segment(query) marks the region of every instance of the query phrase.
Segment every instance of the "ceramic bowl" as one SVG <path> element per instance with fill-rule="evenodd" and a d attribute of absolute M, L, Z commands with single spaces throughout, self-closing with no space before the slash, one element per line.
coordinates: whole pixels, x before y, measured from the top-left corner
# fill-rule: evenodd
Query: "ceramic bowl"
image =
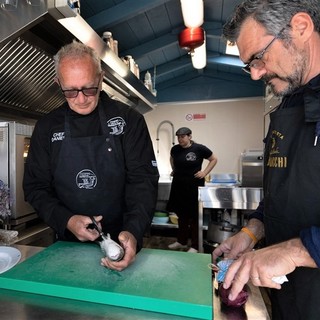
<path fill-rule="evenodd" d="M 167 223 L 169 221 L 169 217 L 168 216 L 164 217 L 158 217 L 154 216 L 153 221 L 153 223 L 162 224 Z"/>
<path fill-rule="evenodd" d="M 176 215 L 170 215 L 169 218 L 171 222 L 171 223 L 176 224 L 178 224 L 178 216 Z"/>

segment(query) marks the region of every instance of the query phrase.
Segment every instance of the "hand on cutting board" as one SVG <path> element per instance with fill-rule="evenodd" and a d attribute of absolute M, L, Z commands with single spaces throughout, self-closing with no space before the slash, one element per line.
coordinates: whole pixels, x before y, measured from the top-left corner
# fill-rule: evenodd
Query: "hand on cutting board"
<path fill-rule="evenodd" d="M 302 244 L 300 239 L 293 239 L 261 249 L 243 254 L 240 258 L 234 261 L 230 266 L 225 277 L 223 286 L 226 289 L 232 285 L 229 297 L 230 300 L 234 300 L 242 289 L 245 284 L 250 280 L 254 285 L 278 289 L 281 289 L 281 285 L 275 281 L 275 278 L 286 275 L 294 271 L 297 266 L 306 266 L 316 268 L 316 264 Z"/>
<path fill-rule="evenodd" d="M 94 241 L 100 236 L 98 232 L 94 229 L 88 228 L 88 226 L 92 224 L 92 221 L 90 217 L 83 215 L 73 215 L 69 220 L 67 224 L 67 229 L 73 233 L 77 238 L 78 240 L 82 242 L 89 241 Z M 95 220 L 99 223 L 102 219 L 104 217 L 100 216 L 94 216 Z"/>
<path fill-rule="evenodd" d="M 136 249 L 137 243 L 136 239 L 130 232 L 126 231 L 122 231 L 119 235 L 118 239 L 121 245 L 124 249 L 125 254 L 122 260 L 116 262 L 110 260 L 106 258 L 102 258 L 101 261 L 101 265 L 102 265 L 110 269 L 116 270 L 117 271 L 121 271 L 128 267 L 128 266 L 134 262 L 136 255 Z"/>

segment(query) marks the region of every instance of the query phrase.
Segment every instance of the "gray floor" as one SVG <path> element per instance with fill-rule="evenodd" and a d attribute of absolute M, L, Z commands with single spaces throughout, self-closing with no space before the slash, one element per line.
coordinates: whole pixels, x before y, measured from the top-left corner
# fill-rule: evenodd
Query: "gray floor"
<path fill-rule="evenodd" d="M 154 236 L 144 237 L 143 246 L 143 247 L 148 248 L 155 249 L 170 250 L 168 247 L 168 245 L 173 243 L 178 240 L 174 237 L 159 236 L 153 235 Z M 187 249 L 179 249 L 175 251 L 186 251 L 190 248 L 185 248 Z"/>
<path fill-rule="evenodd" d="M 143 246 L 143 247 L 147 248 L 158 249 L 164 249 L 164 250 L 168 249 L 168 245 L 176 241 L 176 238 L 172 237 L 151 236 L 150 236 L 146 237 L 144 237 Z"/>

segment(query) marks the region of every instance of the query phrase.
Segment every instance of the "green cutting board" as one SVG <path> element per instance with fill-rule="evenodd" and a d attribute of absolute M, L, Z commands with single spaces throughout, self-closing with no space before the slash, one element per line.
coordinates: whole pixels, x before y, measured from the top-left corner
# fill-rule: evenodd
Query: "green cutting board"
<path fill-rule="evenodd" d="M 65 242 L 59 241 L 4 273 L 0 275 L 0 288 L 85 301 L 151 311 L 203 319 L 213 319 L 212 285 L 211 270 L 208 265 L 211 261 L 211 254 L 199 254 L 153 249 L 142 249 L 138 254 L 134 263 L 121 272 L 110 270 L 100 265 L 102 254 L 99 245 L 91 243 L 83 243 Z"/>

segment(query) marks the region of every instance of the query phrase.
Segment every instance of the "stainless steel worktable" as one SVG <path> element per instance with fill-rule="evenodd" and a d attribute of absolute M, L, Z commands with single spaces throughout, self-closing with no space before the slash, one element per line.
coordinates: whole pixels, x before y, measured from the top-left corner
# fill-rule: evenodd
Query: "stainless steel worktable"
<path fill-rule="evenodd" d="M 177 316 L 143 311 L 85 302 L 26 293 L 8 290 L 0 290 L 0 316 L 1 320 L 65 320 L 128 320 L 172 320 L 193 319 Z M 270 319 L 261 295 L 259 289 L 249 284 L 249 299 L 244 308 L 228 308 L 221 306 L 219 299 L 214 293 L 214 320 L 236 319 L 240 320 L 244 319 L 249 320 L 259 320 Z M 21 251 L 22 257 L 21 262 L 44 249 L 43 248 L 23 245 L 13 245 Z"/>
<path fill-rule="evenodd" d="M 258 206 L 263 196 L 263 192 L 262 188 L 226 187 L 218 187 L 220 186 L 213 187 L 208 184 L 204 187 L 198 187 L 199 201 L 199 222 L 198 226 L 199 230 L 199 252 L 203 252 L 203 247 L 204 213 L 203 209 L 207 208 L 214 209 L 225 209 L 248 210 L 255 210 Z"/>

